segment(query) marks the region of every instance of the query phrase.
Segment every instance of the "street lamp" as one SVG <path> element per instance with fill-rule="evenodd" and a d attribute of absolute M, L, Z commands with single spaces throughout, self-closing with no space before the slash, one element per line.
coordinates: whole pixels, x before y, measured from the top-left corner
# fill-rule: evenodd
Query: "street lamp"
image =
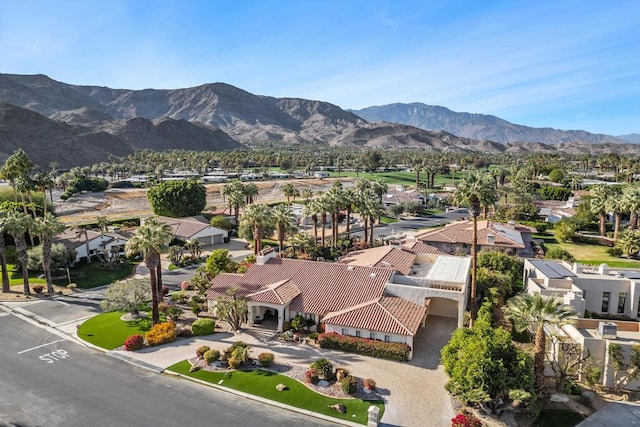
<path fill-rule="evenodd" d="M 476 303 L 477 275 L 477 219 L 480 213 L 480 201 L 477 195 L 473 194 L 469 197 L 470 207 L 470 212 L 473 218 L 473 229 L 472 252 L 472 271 L 471 294 L 471 313 L 469 325 L 472 327 L 477 314 Z"/>

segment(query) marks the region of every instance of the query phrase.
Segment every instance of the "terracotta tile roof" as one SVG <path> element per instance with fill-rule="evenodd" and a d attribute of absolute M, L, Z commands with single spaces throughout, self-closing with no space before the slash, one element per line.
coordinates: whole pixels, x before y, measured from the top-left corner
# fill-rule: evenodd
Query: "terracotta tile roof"
<path fill-rule="evenodd" d="M 404 275 L 409 274 L 416 257 L 415 253 L 405 249 L 399 249 L 389 245 L 351 252 L 345 255 L 341 258 L 340 263 L 359 266 L 390 268 Z"/>
<path fill-rule="evenodd" d="M 295 285 L 291 283 L 290 278 L 267 286 L 267 289 L 263 288 L 257 292 L 247 295 L 248 298 L 253 301 L 267 303 L 283 305 L 288 303 L 301 293 L 300 291 Z"/>
<path fill-rule="evenodd" d="M 208 228 L 215 230 L 216 228 L 209 225 L 209 224 L 204 217 L 197 216 L 178 218 L 165 217 L 159 216 L 157 221 L 163 222 L 171 226 L 172 229 L 175 236 L 180 238 L 189 239 L 196 234 Z"/>
<path fill-rule="evenodd" d="M 426 313 L 426 306 L 419 305 L 401 298 L 384 296 L 379 299 L 365 302 L 353 307 L 329 314 L 321 320 L 326 323 L 342 326 L 346 326 L 358 329 L 371 330 L 403 335 L 415 335 Z"/>
<path fill-rule="evenodd" d="M 490 246 L 490 245 L 520 249 L 526 248 L 521 233 L 531 233 L 535 231 L 530 227 L 522 225 L 516 225 L 512 227 L 506 224 L 496 223 L 489 220 L 479 220 L 477 224 L 478 228 L 478 244 L 482 246 Z M 462 243 L 471 244 L 473 239 L 473 224 L 471 220 L 455 222 L 447 225 L 443 228 L 434 230 L 428 230 L 424 232 L 416 234 L 415 238 L 426 243 L 432 242 L 457 244 Z M 494 243 L 489 243 L 488 236 L 494 236 Z"/>
<path fill-rule="evenodd" d="M 354 266 L 338 263 L 272 258 L 262 265 L 254 263 L 244 275 L 221 274 L 215 277 L 206 295 L 208 299 L 214 299 L 223 294 L 227 288 L 234 286 L 238 288 L 238 294 L 246 296 L 264 289 L 264 287 L 289 279 L 287 286 L 295 286 L 301 292 L 290 302 L 290 310 L 295 311 L 323 315 L 328 312 L 341 310 L 364 302 L 380 298 L 388 281 L 393 273 L 392 269 Z"/>
<path fill-rule="evenodd" d="M 450 255 L 450 254 L 439 249 L 435 247 L 418 240 L 417 240 L 412 243 L 405 243 L 404 246 L 407 249 L 417 254 L 423 254 L 444 255 Z"/>

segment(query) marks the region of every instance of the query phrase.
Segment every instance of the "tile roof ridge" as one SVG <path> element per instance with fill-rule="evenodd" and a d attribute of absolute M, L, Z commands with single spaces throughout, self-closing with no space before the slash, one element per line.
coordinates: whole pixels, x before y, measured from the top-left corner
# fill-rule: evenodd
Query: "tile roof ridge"
<path fill-rule="evenodd" d="M 347 307 L 341 310 L 330 312 L 324 315 L 322 320 L 324 321 L 352 311 L 354 311 L 367 306 L 378 303 L 381 297 L 377 297 L 379 298 L 367 301 L 365 301 L 353 306 Z"/>
<path fill-rule="evenodd" d="M 406 326 L 402 321 L 401 321 L 393 314 L 382 304 L 381 305 L 381 300 L 385 298 L 389 299 L 392 298 L 402 299 L 403 298 L 393 297 L 392 297 L 384 295 L 375 303 L 377 304 L 406 331 L 408 335 L 414 335 Z"/>

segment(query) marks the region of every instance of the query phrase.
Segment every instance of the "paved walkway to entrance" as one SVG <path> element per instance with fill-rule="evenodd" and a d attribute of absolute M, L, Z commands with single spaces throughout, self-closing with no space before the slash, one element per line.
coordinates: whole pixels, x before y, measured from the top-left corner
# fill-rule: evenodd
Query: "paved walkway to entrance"
<path fill-rule="evenodd" d="M 393 362 L 350 353 L 322 349 L 306 344 L 285 342 L 269 339 L 270 335 L 263 328 L 247 329 L 237 334 L 225 333 L 217 333 L 208 337 L 182 339 L 172 344 L 158 347 L 149 348 L 136 352 L 120 352 L 125 356 L 156 367 L 161 370 L 178 362 L 195 356 L 195 349 L 203 344 L 222 351 L 235 341 L 243 341 L 251 345 L 253 357 L 264 351 L 274 352 L 278 363 L 294 366 L 307 366 L 319 357 L 326 357 L 337 367 L 345 367 L 354 375 L 361 378 L 373 378 L 381 395 L 385 400 L 386 407 L 382 425 L 391 426 L 420 426 L 431 425 L 435 426 L 448 425 L 454 414 L 449 395 L 444 389 L 446 378 L 443 368 L 439 366 L 440 350 L 448 341 L 456 325 L 455 319 L 432 316 L 428 318 L 426 327 L 420 330 L 415 340 L 414 359 L 408 363 Z"/>

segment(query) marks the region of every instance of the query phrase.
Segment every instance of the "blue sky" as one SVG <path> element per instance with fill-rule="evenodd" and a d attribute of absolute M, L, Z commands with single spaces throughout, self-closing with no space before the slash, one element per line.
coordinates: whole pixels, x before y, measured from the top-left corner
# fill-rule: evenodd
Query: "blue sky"
<path fill-rule="evenodd" d="M 455 111 L 492 114 L 518 124 L 618 135 L 640 131 L 640 0 L 523 1 L 379 0 L 175 0 L 171 1 L 123 0 L 0 0 L 0 73 L 34 74 L 42 73 L 62 82 L 135 89 L 188 87 L 213 82 L 226 82 L 255 94 L 322 100 L 353 109 L 399 102 L 417 102 L 444 106 Z"/>

